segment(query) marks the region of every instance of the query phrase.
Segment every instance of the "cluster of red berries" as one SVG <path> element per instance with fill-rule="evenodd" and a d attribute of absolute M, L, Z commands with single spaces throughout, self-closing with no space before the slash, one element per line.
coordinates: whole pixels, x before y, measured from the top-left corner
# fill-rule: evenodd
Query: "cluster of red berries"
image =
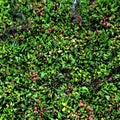
<path fill-rule="evenodd" d="M 56 33 L 57 32 L 57 28 L 51 27 L 49 29 L 48 27 L 47 34 L 53 33 Z"/>
<path fill-rule="evenodd" d="M 28 79 L 32 79 L 33 81 L 40 76 L 35 72 L 29 72 L 29 75 L 27 77 Z"/>
<path fill-rule="evenodd" d="M 59 5 L 59 3 L 55 2 L 54 3 L 53 8 L 54 6 L 54 11 L 57 11 L 57 9 Z"/>
<path fill-rule="evenodd" d="M 109 24 L 107 20 L 108 18 L 108 14 L 105 14 L 100 22 L 101 25 L 102 23 L 102 25 L 107 27 L 108 25 L 109 27 Z"/>
<path fill-rule="evenodd" d="M 94 118 L 94 112 L 92 108 L 88 105 L 82 102 L 84 101 L 80 100 L 80 107 L 83 107 L 87 109 L 83 112 L 90 114 L 88 115 L 92 115 L 88 117 L 87 120 L 93 120 Z M 80 117 L 80 113 L 78 111 L 79 117 Z M 79 118 L 79 119 L 80 119 L 81 118 Z"/>

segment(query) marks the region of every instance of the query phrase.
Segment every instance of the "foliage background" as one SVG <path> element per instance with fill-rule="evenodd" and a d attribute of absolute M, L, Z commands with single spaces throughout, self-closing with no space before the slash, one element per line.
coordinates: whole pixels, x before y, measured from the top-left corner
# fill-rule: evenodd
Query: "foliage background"
<path fill-rule="evenodd" d="M 56 120 L 68 119 L 79 120 L 81 119 L 86 120 L 109 120 L 119 120 L 120 116 L 120 43 L 120 4 L 119 0 L 97 0 L 92 3 L 86 0 L 80 0 L 79 11 L 77 17 L 71 21 L 72 13 L 71 9 L 72 1 L 66 0 L 57 1 L 51 0 L 42 0 L 38 1 L 26 0 L 1 0 L 0 3 L 0 56 L 0 110 L 1 115 L 0 119 L 5 120 L 12 119 L 10 120 L 18 119 L 37 120 L 35 119 Z"/>

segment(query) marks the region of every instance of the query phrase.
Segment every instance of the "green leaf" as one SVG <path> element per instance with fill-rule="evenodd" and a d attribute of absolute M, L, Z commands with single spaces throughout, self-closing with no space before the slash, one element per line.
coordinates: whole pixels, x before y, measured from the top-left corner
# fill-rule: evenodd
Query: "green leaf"
<path fill-rule="evenodd" d="M 109 95 L 105 95 L 106 99 L 109 100 L 110 98 L 110 96 Z"/>
<path fill-rule="evenodd" d="M 41 74 L 41 78 L 45 78 L 43 77 L 47 74 L 46 73 L 42 71 Z"/>

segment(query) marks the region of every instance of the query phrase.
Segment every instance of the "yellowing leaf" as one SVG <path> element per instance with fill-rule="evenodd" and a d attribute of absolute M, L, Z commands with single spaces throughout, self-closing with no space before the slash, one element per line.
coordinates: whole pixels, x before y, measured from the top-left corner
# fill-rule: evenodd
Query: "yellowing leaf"
<path fill-rule="evenodd" d="M 67 106 L 67 103 L 62 103 L 63 106 Z"/>
<path fill-rule="evenodd" d="M 63 107 L 62 111 L 64 112 L 66 109 L 66 107 Z"/>

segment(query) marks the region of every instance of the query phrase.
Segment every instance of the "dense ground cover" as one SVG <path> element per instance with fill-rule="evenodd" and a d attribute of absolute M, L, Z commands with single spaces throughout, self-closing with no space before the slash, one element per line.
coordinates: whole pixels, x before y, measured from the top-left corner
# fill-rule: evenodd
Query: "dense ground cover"
<path fill-rule="evenodd" d="M 89 120 L 119 120 L 120 116 L 120 43 L 120 0 L 97 0 L 93 3 L 91 3 L 87 0 L 81 0 L 79 5 L 77 17 L 71 20 L 73 10 L 71 11 L 72 2 L 69 0 L 42 0 L 38 1 L 26 0 L 1 0 L 0 5 L 0 58 L 0 120 L 26 120 Z"/>

